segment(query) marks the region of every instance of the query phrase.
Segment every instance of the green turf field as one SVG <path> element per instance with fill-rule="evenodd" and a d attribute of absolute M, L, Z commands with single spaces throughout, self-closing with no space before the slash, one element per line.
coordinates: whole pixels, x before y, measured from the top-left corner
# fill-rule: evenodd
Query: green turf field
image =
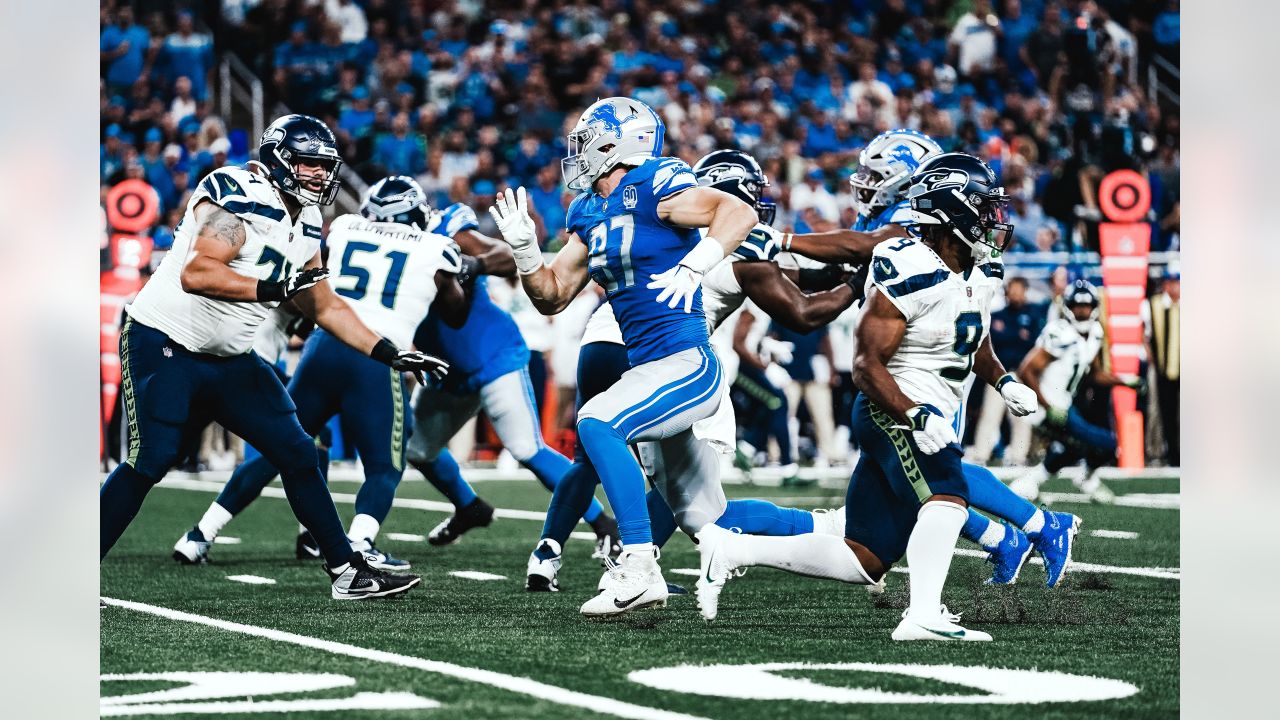
<path fill-rule="evenodd" d="M 292 559 L 296 524 L 284 499 L 266 496 L 223 530 L 238 544 L 216 544 L 209 567 L 181 567 L 169 558 L 172 545 L 212 501 L 217 482 L 194 482 L 181 489 L 160 485 L 102 567 L 101 594 L 138 605 L 108 607 L 101 612 L 101 670 L 104 676 L 144 674 L 141 679 L 103 679 L 103 714 L 252 717 L 435 718 L 699 717 L 706 718 L 934 718 L 976 713 L 983 718 L 1169 717 L 1178 714 L 1179 512 L 1175 509 L 1056 504 L 1085 518 L 1074 559 L 1081 564 L 1056 591 L 1045 590 L 1041 565 L 1028 565 L 1015 589 L 983 587 L 988 565 L 970 554 L 956 557 L 945 597 L 950 610 L 964 612 L 964 624 L 993 634 L 993 644 L 894 643 L 888 638 L 905 604 L 907 574 L 890 573 L 888 593 L 873 602 L 864 589 L 756 568 L 727 584 L 716 624 L 703 623 L 692 596 L 674 597 L 665 609 L 638 611 L 616 621 L 588 622 L 577 608 L 593 592 L 600 573 L 587 540 L 569 541 L 558 595 L 523 592 L 524 565 L 542 524 L 534 519 L 501 518 L 446 549 L 387 537 L 393 533 L 423 535 L 446 515 L 437 511 L 403 506 L 392 511 L 379 545 L 413 563 L 424 584 L 399 600 L 342 603 L 329 600 L 327 580 L 318 566 Z M 996 678 L 996 672 L 963 673 L 973 666 L 1093 676 L 1136 685 L 1137 692 L 1121 699 L 1024 704 L 1024 700 L 1115 692 L 1116 683 L 1081 682 L 1055 675 L 1010 675 L 999 688 L 965 685 L 965 677 Z M 549 496 L 535 481 L 479 482 L 477 491 L 498 508 L 542 512 Z M 843 501 L 838 490 L 727 486 L 730 496 L 778 497 L 801 507 L 835 507 Z M 698 567 L 696 550 L 679 533 L 664 550 L 662 564 L 668 580 L 690 586 L 695 578 L 674 571 Z M 1119 494 L 1177 495 L 1177 480 L 1145 479 L 1110 483 Z M 641 676 L 662 689 L 632 680 L 631 672 L 685 666 L 762 664 L 824 665 L 812 667 L 655 672 Z M 441 500 L 424 482 L 404 482 L 399 498 Z M 354 483 L 334 482 L 339 512 L 349 520 Z M 449 575 L 456 570 L 504 576 L 504 580 L 476 580 Z M 957 666 L 929 680 L 917 666 Z M 244 584 L 227 576 L 267 577 L 275 584 Z M 269 676 L 177 675 L 173 673 L 273 673 Z M 119 695 L 183 691 L 122 701 Z M 1099 529 L 1126 535 L 1090 536 Z M 1135 576 L 1115 569 L 1146 568 Z M 979 701 L 980 706 L 939 704 Z"/>

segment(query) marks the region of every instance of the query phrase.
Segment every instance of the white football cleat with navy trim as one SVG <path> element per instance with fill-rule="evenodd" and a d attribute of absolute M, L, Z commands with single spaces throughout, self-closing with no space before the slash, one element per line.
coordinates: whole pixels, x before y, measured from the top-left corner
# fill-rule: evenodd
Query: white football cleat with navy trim
<path fill-rule="evenodd" d="M 909 617 L 909 611 L 904 611 L 902 619 L 890 636 L 896 641 L 991 641 L 992 637 L 985 632 L 966 629 L 957 624 L 960 619 L 959 614 L 950 614 L 945 605 L 940 608 L 940 614 L 933 618 L 922 619 Z"/>
<path fill-rule="evenodd" d="M 739 568 L 730 561 L 725 550 L 725 544 L 732 541 L 734 532 L 718 526 L 710 522 L 696 534 L 700 559 L 700 573 L 695 585 L 695 591 L 700 612 L 705 621 L 711 622 L 716 619 L 718 612 L 718 601 L 720 593 L 729 578 L 744 575 L 745 569 Z"/>

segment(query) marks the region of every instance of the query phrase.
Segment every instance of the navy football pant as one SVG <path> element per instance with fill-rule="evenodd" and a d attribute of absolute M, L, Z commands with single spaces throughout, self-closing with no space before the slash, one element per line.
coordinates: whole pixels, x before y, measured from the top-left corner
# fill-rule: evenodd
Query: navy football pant
<path fill-rule="evenodd" d="M 100 492 L 100 558 L 105 556 L 138 512 L 149 489 L 163 478 L 178 460 L 185 441 L 213 419 L 260 450 L 279 469 L 287 497 L 298 520 L 311 531 L 331 567 L 348 562 L 352 552 L 320 472 L 314 442 L 298 421 L 294 404 L 271 368 L 254 353 L 225 357 L 190 352 L 154 329 L 127 318 L 120 340 L 122 380 L 128 439 L 124 462 L 108 477 Z"/>
<path fill-rule="evenodd" d="M 898 423 L 860 393 L 854 404 L 853 429 L 863 453 L 853 471 L 846 499 L 846 537 L 866 547 L 888 567 L 902 557 L 922 503 L 931 496 L 938 494 L 958 496 L 968 502 L 969 494 L 967 481 L 962 468 L 962 452 L 956 443 L 928 456 L 920 451 L 909 431 L 892 428 Z"/>
<path fill-rule="evenodd" d="M 388 514 L 404 469 L 405 442 L 412 426 L 407 393 L 402 374 L 350 347 L 322 329 L 316 329 L 308 340 L 288 389 L 289 394 L 298 407 L 297 418 L 308 434 L 321 435 L 329 418 L 341 413 L 348 441 L 356 447 L 364 469 L 365 480 L 357 494 L 355 512 L 373 517 L 381 524 Z M 269 458 L 261 457 L 244 463 L 236 469 L 217 502 L 234 515 L 248 505 L 278 472 Z"/>

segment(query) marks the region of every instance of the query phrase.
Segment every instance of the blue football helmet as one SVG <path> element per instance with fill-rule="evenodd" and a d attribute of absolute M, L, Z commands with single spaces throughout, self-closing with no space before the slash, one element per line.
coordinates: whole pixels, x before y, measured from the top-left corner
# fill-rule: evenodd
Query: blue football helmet
<path fill-rule="evenodd" d="M 1066 293 L 1064 299 L 1064 305 L 1070 312 L 1069 319 L 1074 327 L 1079 331 L 1083 333 L 1088 331 L 1094 322 L 1098 320 L 1100 303 L 1097 289 L 1087 280 L 1082 278 L 1076 280 Z M 1074 314 L 1074 307 L 1081 305 L 1091 308 L 1089 318 L 1080 321 Z"/>
<path fill-rule="evenodd" d="M 715 188 L 735 196 L 752 206 L 756 211 L 762 224 L 771 225 L 776 215 L 776 203 L 763 197 L 764 189 L 770 185 L 769 180 L 756 160 L 749 154 L 734 150 L 716 150 L 699 159 L 692 169 L 700 185 Z"/>
<path fill-rule="evenodd" d="M 430 209 L 424 190 L 413 178 L 401 175 L 382 178 L 372 186 L 363 200 L 360 209 L 360 214 L 368 219 L 383 222 L 391 222 L 409 225 L 421 230 L 427 230 Z"/>
<path fill-rule="evenodd" d="M 660 157 L 664 140 L 665 126 L 657 114 L 647 105 L 639 101 L 623 97 L 611 97 L 596 102 L 586 109 L 567 137 L 567 155 L 562 161 L 562 170 L 566 186 L 571 189 L 581 191 L 590 190 L 596 180 L 618 165 L 639 165 L 652 158 Z"/>
<path fill-rule="evenodd" d="M 942 149 L 935 141 L 925 134 L 910 129 L 898 129 L 884 132 L 872 139 L 859 155 L 859 167 L 849 180 L 855 201 L 855 208 L 860 216 L 874 217 L 887 208 L 900 201 L 911 176 L 925 159 L 942 153 Z"/>
<path fill-rule="evenodd" d="M 258 160 L 266 169 L 271 182 L 281 191 L 293 197 L 302 205 L 331 205 L 341 184 L 338 175 L 342 162 L 333 133 L 322 121 L 307 115 L 292 114 L 278 118 L 263 133 L 258 150 Z M 318 189 L 310 189 L 299 180 L 296 167 L 302 160 L 325 167 L 329 171 Z"/>
<path fill-rule="evenodd" d="M 968 246 L 974 259 L 981 261 L 995 252 L 1003 252 L 1011 241 L 1013 226 L 1006 222 L 1008 218 L 1009 199 L 991 167 L 977 157 L 963 153 L 945 153 L 925 160 L 911 177 L 907 192 L 912 215 L 920 225 L 941 225 Z"/>

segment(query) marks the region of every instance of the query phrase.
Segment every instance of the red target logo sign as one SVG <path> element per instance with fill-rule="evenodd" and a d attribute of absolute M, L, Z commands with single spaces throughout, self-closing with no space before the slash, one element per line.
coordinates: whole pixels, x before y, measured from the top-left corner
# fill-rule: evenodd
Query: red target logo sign
<path fill-rule="evenodd" d="M 115 185 L 108 191 L 106 207 L 109 224 L 116 231 L 130 233 L 141 233 L 149 229 L 157 220 L 159 209 L 159 198 L 153 187 L 141 179 L 129 179 Z"/>
<path fill-rule="evenodd" d="M 1102 179 L 1098 195 L 1099 205 L 1109 221 L 1119 223 L 1141 222 L 1149 211 L 1151 203 L 1150 185 L 1142 175 L 1132 170 L 1125 169 L 1112 172 Z"/>

